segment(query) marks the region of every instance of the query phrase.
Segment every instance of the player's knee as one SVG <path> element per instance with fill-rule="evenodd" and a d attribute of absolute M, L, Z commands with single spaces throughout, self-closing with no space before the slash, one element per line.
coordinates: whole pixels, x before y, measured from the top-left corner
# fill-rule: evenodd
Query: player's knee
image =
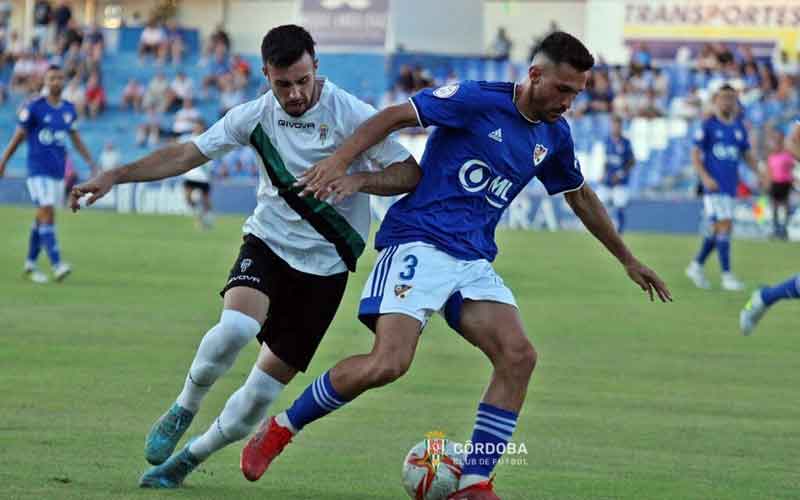
<path fill-rule="evenodd" d="M 373 358 L 369 372 L 369 377 L 372 387 L 378 387 L 392 383 L 404 375 L 408 370 L 411 364 L 411 356 L 402 354 L 394 353 L 393 355 L 383 356 L 373 356 Z"/>
<path fill-rule="evenodd" d="M 238 311 L 230 309 L 224 309 L 219 322 L 226 340 L 225 344 L 231 348 L 238 350 L 251 341 L 259 332 L 261 327 L 258 321 L 251 317 Z"/>
<path fill-rule="evenodd" d="M 511 376 L 515 378 L 528 379 L 532 373 L 538 360 L 538 353 L 528 339 L 524 338 L 517 341 L 504 345 L 500 355 L 502 368 Z"/>

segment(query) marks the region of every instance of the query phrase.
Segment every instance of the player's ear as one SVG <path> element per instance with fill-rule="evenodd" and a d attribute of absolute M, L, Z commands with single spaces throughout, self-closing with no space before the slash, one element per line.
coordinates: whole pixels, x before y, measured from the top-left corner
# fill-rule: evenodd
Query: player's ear
<path fill-rule="evenodd" d="M 263 66 L 262 67 L 262 72 L 265 77 L 269 80 L 270 79 L 268 71 L 266 64 Z"/>
<path fill-rule="evenodd" d="M 529 77 L 530 81 L 534 84 L 538 84 L 541 79 L 543 72 L 541 65 L 531 65 L 529 68 Z"/>

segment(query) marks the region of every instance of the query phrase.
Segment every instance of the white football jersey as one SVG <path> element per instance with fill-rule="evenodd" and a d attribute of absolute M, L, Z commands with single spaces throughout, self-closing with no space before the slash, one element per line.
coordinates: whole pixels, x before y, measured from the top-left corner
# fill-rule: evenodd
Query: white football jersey
<path fill-rule="evenodd" d="M 205 183 L 211 183 L 211 174 L 213 167 L 213 161 L 209 161 L 183 174 L 183 179 L 191 181 Z M 196 136 L 192 134 L 185 134 L 178 139 L 179 142 L 183 143 L 191 141 Z"/>
<path fill-rule="evenodd" d="M 325 276 L 355 269 L 356 260 L 364 250 L 370 226 L 369 194 L 357 193 L 338 203 L 333 204 L 317 200 L 310 196 L 299 198 L 300 189 L 292 187 L 298 177 L 319 161 L 331 155 L 358 126 L 376 112 L 374 108 L 334 85 L 329 81 L 321 80 L 322 89 L 318 102 L 300 117 L 293 117 L 285 112 L 271 91 L 256 99 L 232 108 L 225 116 L 193 141 L 205 156 L 216 159 L 235 148 L 247 145 L 255 150 L 259 165 L 259 178 L 256 209 L 243 225 L 243 231 L 258 237 L 291 266 L 302 272 Z M 349 172 L 368 171 L 373 164 L 381 168 L 407 159 L 411 154 L 393 139 L 387 139 L 369 150 L 351 164 Z"/>

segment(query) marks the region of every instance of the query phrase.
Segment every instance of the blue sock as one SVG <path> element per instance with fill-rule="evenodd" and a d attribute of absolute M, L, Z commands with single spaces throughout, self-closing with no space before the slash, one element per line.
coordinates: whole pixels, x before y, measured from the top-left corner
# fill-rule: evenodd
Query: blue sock
<path fill-rule="evenodd" d="M 761 290 L 761 297 L 765 306 L 769 307 L 779 300 L 792 298 L 796 299 L 800 298 L 800 275 L 796 275 L 788 280 L 773 287 L 766 287 Z"/>
<path fill-rule="evenodd" d="M 482 402 L 478 408 L 476 421 L 472 437 L 472 450 L 469 454 L 462 470 L 462 475 L 475 475 L 489 477 L 504 451 L 515 429 L 518 415 L 511 411 L 502 409 Z"/>
<path fill-rule="evenodd" d="M 41 224 L 39 227 L 39 236 L 41 243 L 44 247 L 53 266 L 60 264 L 60 252 L 56 238 L 54 225 L 50 224 Z"/>
<path fill-rule="evenodd" d="M 27 256 L 27 260 L 31 262 L 36 262 L 41 248 L 41 242 L 39 234 L 39 225 L 38 221 L 35 221 L 31 229 L 29 240 L 29 247 Z"/>
<path fill-rule="evenodd" d="M 730 234 L 718 234 L 716 238 L 716 242 L 721 269 L 725 273 L 730 272 L 731 267 L 730 262 Z"/>
<path fill-rule="evenodd" d="M 713 251 L 716 244 L 716 240 L 714 235 L 707 235 L 703 240 L 700 251 L 695 258 L 695 261 L 702 265 Z"/>
<path fill-rule="evenodd" d="M 621 209 L 617 209 L 616 213 L 617 217 L 617 224 L 618 230 L 617 228 L 618 233 L 622 234 L 624 231 L 625 222 L 625 218 L 624 211 Z"/>
<path fill-rule="evenodd" d="M 322 417 L 344 405 L 348 401 L 338 394 L 331 384 L 329 372 L 326 372 L 309 385 L 306 389 L 294 402 L 286 412 L 288 418 L 294 428 L 299 431 L 306 425 Z"/>

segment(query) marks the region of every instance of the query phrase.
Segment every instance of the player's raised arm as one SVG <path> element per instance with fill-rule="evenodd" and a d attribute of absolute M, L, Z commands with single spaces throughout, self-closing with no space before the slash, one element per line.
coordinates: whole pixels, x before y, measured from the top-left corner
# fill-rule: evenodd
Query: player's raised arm
<path fill-rule="evenodd" d="M 567 202 L 586 227 L 619 261 L 624 267 L 629 277 L 646 292 L 649 294 L 651 301 L 654 297 L 654 290 L 662 302 L 672 301 L 671 293 L 666 285 L 655 272 L 640 262 L 633 255 L 615 230 L 614 225 L 602 204 L 593 191 L 588 185 L 584 184 L 580 189 L 566 193 L 565 197 Z"/>
<path fill-rule="evenodd" d="M 26 133 L 23 127 L 17 127 L 7 147 L 0 158 L 0 178 L 3 177 L 7 163 L 18 147 L 25 138 Z"/>
<path fill-rule="evenodd" d="M 389 136 L 392 132 L 419 124 L 417 114 L 414 107 L 409 101 L 401 104 L 390 106 L 382 110 L 363 122 L 347 140 L 338 148 L 334 154 L 318 163 L 299 178 L 297 185 L 305 186 L 303 194 L 313 193 L 318 197 L 325 197 L 328 193 L 327 187 L 329 183 L 345 174 L 349 165 L 360 155 Z"/>
<path fill-rule="evenodd" d="M 80 208 L 78 200 L 87 194 L 91 194 L 86 205 L 92 205 L 95 201 L 103 196 L 116 184 L 158 180 L 179 175 L 207 162 L 210 159 L 203 155 L 193 141 L 171 145 L 157 150 L 138 160 L 120 167 L 103 172 L 84 183 L 78 185 L 73 188 L 70 194 L 69 204 L 74 212 Z"/>

